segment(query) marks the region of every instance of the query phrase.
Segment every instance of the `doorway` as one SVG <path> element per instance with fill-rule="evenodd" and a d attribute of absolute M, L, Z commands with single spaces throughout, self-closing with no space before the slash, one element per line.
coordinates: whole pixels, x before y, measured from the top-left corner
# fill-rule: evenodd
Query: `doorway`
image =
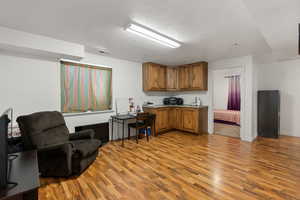
<path fill-rule="evenodd" d="M 242 137 L 241 136 L 241 105 L 242 81 L 242 68 L 232 68 L 228 69 L 221 69 L 212 71 L 213 83 L 213 102 L 212 106 L 213 116 L 213 124 L 214 134 L 238 138 Z"/>

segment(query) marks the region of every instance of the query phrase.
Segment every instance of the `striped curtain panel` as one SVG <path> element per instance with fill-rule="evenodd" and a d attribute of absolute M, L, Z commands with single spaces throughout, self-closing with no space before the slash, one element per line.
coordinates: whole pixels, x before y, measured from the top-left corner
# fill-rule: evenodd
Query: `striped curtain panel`
<path fill-rule="evenodd" d="M 87 65 L 74 63 L 61 61 L 61 111 L 64 113 L 78 112 L 95 111 L 99 111 L 108 110 L 112 108 L 112 69 L 108 68 Z"/>
<path fill-rule="evenodd" d="M 241 96 L 240 85 L 240 76 L 231 76 L 229 80 L 229 85 L 228 102 L 227 109 L 230 110 L 236 110 L 240 111 Z"/>

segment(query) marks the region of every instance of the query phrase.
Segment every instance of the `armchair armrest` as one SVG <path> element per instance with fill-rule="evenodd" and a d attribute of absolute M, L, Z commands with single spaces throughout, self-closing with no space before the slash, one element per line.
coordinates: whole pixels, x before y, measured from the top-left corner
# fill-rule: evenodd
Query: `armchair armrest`
<path fill-rule="evenodd" d="M 45 146 L 41 148 L 38 148 L 38 151 L 41 152 L 49 151 L 54 150 L 66 150 L 68 151 L 69 149 L 72 150 L 73 144 L 70 142 L 65 143 L 57 144 Z"/>
<path fill-rule="evenodd" d="M 88 130 L 84 130 L 73 133 L 69 135 L 69 140 L 73 140 L 88 139 L 93 139 L 95 134 L 94 130 L 90 129 L 86 129 Z"/>
<path fill-rule="evenodd" d="M 72 161 L 73 149 L 73 145 L 70 141 L 66 143 L 57 144 L 53 145 L 49 145 L 41 148 L 38 148 L 38 158 L 40 170 L 41 174 L 47 176 L 50 172 L 50 176 L 53 175 L 53 170 L 57 169 L 57 168 L 61 169 L 60 172 L 55 172 L 56 176 L 68 176 L 72 174 Z"/>

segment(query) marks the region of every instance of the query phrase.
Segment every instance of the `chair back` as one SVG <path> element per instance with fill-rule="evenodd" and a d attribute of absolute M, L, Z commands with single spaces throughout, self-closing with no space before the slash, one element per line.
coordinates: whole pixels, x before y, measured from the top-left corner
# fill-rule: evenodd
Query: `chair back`
<path fill-rule="evenodd" d="M 49 145 L 60 144 L 67 142 L 69 139 L 69 132 L 66 126 L 65 121 L 61 113 L 56 111 L 48 111 L 46 112 L 40 112 L 18 117 L 17 122 L 19 126 L 24 143 L 24 147 L 27 151 L 29 149 L 42 148 Z"/>
<path fill-rule="evenodd" d="M 146 112 L 144 113 L 137 113 L 137 117 L 136 118 L 137 122 L 141 122 L 142 121 L 145 125 L 150 126 L 154 123 L 155 117 L 155 116 L 156 115 L 152 114 Z"/>

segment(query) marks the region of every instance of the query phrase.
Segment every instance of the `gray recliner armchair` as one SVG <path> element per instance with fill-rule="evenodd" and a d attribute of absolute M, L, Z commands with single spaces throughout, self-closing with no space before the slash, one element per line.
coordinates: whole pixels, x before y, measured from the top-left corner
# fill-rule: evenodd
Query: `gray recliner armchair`
<path fill-rule="evenodd" d="M 94 130 L 85 130 L 70 135 L 68 129 L 66 126 L 65 121 L 61 113 L 56 111 L 48 112 L 40 112 L 18 117 L 17 119 L 23 140 L 25 150 L 37 149 L 38 153 L 38 160 L 41 176 L 50 177 L 67 177 L 73 175 L 77 175 L 84 171 L 96 158 L 98 154 L 98 149 L 101 144 L 101 140 L 93 139 L 94 135 Z"/>

